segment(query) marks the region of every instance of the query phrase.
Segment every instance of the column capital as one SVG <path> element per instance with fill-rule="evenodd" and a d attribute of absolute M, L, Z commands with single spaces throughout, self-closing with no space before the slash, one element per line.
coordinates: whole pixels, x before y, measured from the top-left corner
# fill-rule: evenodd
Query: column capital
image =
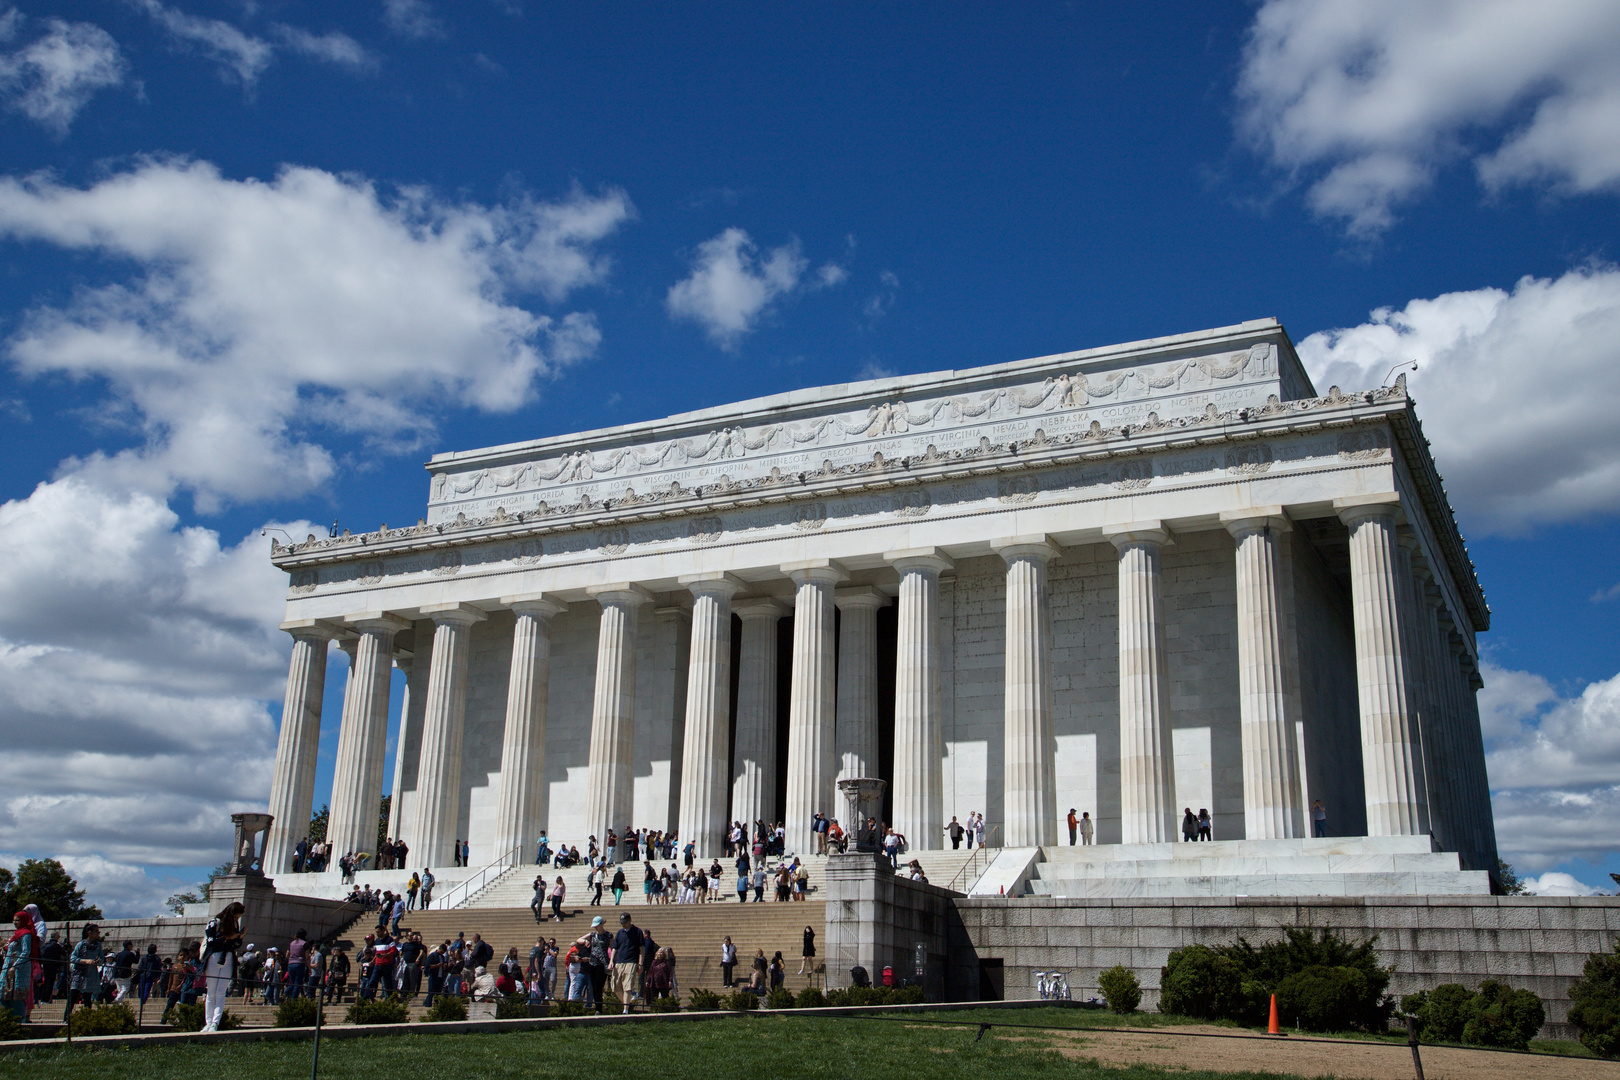
<path fill-rule="evenodd" d="M 733 613 L 743 620 L 762 619 L 779 620 L 788 610 L 788 606 L 773 597 L 749 597 L 733 601 L 732 608 Z"/>
<path fill-rule="evenodd" d="M 292 620 L 281 623 L 279 628 L 294 638 L 318 643 L 331 640 L 341 631 L 324 620 L 311 620 Z"/>
<path fill-rule="evenodd" d="M 388 612 L 366 612 L 345 616 L 343 621 L 346 626 L 363 632 L 370 631 L 382 631 L 396 633 L 412 626 L 411 621 Z"/>
<path fill-rule="evenodd" d="M 745 588 L 745 583 L 732 574 L 723 572 L 713 572 L 701 574 L 683 575 L 677 578 L 678 583 L 688 589 L 694 596 L 713 595 L 729 598 Z"/>
<path fill-rule="evenodd" d="M 642 586 L 629 582 L 615 582 L 587 586 L 587 594 L 604 605 L 616 603 L 637 606 L 652 602 L 654 598 L 652 593 Z"/>
<path fill-rule="evenodd" d="M 542 619 L 548 619 L 567 610 L 567 605 L 548 594 L 537 592 L 503 596 L 499 598 L 500 605 L 512 611 L 517 615 L 527 615 Z"/>
<path fill-rule="evenodd" d="M 1432 582 L 1424 588 L 1424 598 L 1429 607 L 1438 610 L 1443 609 L 1445 601 L 1440 589 Z"/>
<path fill-rule="evenodd" d="M 847 573 L 841 565 L 828 559 L 813 559 L 780 564 L 779 571 L 790 578 L 796 586 L 811 582 L 827 584 L 835 584 L 847 579 Z"/>
<path fill-rule="evenodd" d="M 1232 511 L 1223 511 L 1220 515 L 1220 521 L 1234 538 L 1240 538 L 1250 533 L 1270 530 L 1279 533 L 1289 532 L 1292 523 L 1281 506 L 1259 506 Z"/>
<path fill-rule="evenodd" d="M 1174 542 L 1169 531 L 1160 520 L 1147 520 L 1137 522 L 1115 525 L 1105 526 L 1102 531 L 1104 539 L 1113 544 L 1117 549 L 1136 544 L 1153 544 L 1161 546 L 1170 546 Z"/>
<path fill-rule="evenodd" d="M 1341 521 L 1349 527 L 1369 519 L 1382 519 L 1394 522 L 1401 519 L 1401 497 L 1395 492 L 1386 492 L 1334 498 L 1333 506 Z"/>
<path fill-rule="evenodd" d="M 889 605 L 891 599 L 887 594 L 872 586 L 854 586 L 835 590 L 834 595 L 835 606 L 841 610 L 853 608 L 866 608 L 875 609 Z"/>
<path fill-rule="evenodd" d="M 937 547 L 919 547 L 886 552 L 882 557 L 898 571 L 902 573 L 914 570 L 930 570 L 938 574 L 954 568 L 954 562 Z"/>
<path fill-rule="evenodd" d="M 443 603 L 422 606 L 418 609 L 423 616 L 430 619 L 437 625 L 446 623 L 463 626 L 468 626 L 487 619 L 487 614 L 480 609 L 464 603 Z"/>
<path fill-rule="evenodd" d="M 653 613 L 655 619 L 672 620 L 691 620 L 693 616 L 693 605 L 690 598 L 677 596 L 676 602 L 657 606 Z"/>
<path fill-rule="evenodd" d="M 1061 554 L 1061 548 L 1043 533 L 1005 538 L 991 541 L 991 548 L 1007 562 L 1020 558 L 1036 558 L 1047 561 Z"/>

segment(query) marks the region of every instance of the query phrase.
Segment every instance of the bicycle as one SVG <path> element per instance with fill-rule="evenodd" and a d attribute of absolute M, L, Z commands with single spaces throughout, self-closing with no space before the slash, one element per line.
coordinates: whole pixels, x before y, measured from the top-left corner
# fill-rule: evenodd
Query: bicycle
<path fill-rule="evenodd" d="M 1037 971 L 1035 973 L 1037 994 L 1041 1000 L 1071 1000 L 1071 992 L 1063 972 L 1059 971 Z"/>

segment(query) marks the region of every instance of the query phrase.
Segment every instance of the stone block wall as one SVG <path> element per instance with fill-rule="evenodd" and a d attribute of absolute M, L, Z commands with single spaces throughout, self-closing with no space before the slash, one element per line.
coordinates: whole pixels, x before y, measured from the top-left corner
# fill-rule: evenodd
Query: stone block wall
<path fill-rule="evenodd" d="M 896 876 L 879 855 L 831 855 L 825 873 L 826 915 L 823 956 L 828 989 L 851 986 L 850 969 L 857 965 L 865 967 L 874 983 L 879 983 L 884 966 L 892 967 L 898 980 L 915 981 L 919 947 L 923 957 L 923 986 L 930 1000 L 943 1000 L 948 992 L 948 973 L 954 959 L 949 952 L 952 894 L 946 889 Z"/>
<path fill-rule="evenodd" d="M 1380 960 L 1394 969 L 1390 992 L 1397 996 L 1453 981 L 1473 988 L 1489 977 L 1538 993 L 1547 1007 L 1549 1037 L 1567 1037 L 1568 988 L 1592 953 L 1610 950 L 1620 935 L 1620 898 L 1498 897 L 1422 896 L 1381 898 L 1198 898 L 1111 900 L 952 898 L 949 995 L 965 1001 L 978 997 L 981 960 L 1001 961 L 1006 998 L 1034 998 L 1034 971 L 1062 969 L 1076 998 L 1097 994 L 1097 973 L 1119 963 L 1133 970 L 1143 986 L 1143 1009 L 1156 1009 L 1162 968 L 1171 950 L 1192 944 L 1231 944 L 1240 935 L 1254 943 L 1279 937 L 1281 925 L 1335 929 L 1357 942 L 1376 935 Z"/>

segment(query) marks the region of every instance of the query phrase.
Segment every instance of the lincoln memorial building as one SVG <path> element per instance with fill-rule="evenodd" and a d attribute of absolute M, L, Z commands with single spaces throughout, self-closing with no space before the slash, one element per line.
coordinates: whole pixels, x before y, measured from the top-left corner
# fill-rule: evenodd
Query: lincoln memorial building
<path fill-rule="evenodd" d="M 963 370 L 812 388 L 614 428 L 437 455 L 427 465 L 427 512 L 412 524 L 272 546 L 272 562 L 290 575 L 284 628 L 294 641 L 271 798 L 266 872 L 285 874 L 314 807 L 329 801 L 332 852 L 373 851 L 390 753 L 393 834 L 410 844 L 412 865 L 451 866 L 451 843 L 468 838 L 475 868 L 533 848 L 538 834 L 581 847 L 630 826 L 676 831 L 707 861 L 732 820 L 785 822 L 788 851 L 811 852 L 813 814 L 844 817 L 838 779 L 875 776 L 887 782 L 882 813 L 916 852 L 948 847 L 947 823 L 981 811 L 991 848 L 1067 850 L 1069 808 L 1095 819 L 1097 856 L 1179 840 L 1183 808 L 1210 811 L 1215 841 L 1246 841 L 1245 855 L 1312 851 L 1312 805 L 1322 803 L 1330 838 L 1365 838 L 1339 850 L 1432 856 L 1477 887 L 1497 858 L 1478 713 L 1478 643 L 1490 615 L 1406 386 L 1315 388 L 1280 323 L 1267 321 Z M 329 647 L 349 659 L 331 795 L 313 790 Z M 390 713 L 390 684 L 405 682 L 404 708 Z"/>

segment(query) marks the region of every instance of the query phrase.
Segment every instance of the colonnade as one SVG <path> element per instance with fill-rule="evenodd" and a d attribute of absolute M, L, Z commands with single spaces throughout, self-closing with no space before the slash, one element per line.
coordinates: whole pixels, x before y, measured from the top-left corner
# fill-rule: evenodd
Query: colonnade
<path fill-rule="evenodd" d="M 745 597 L 745 582 L 725 572 L 679 578 L 693 599 L 677 826 L 704 859 L 719 853 L 728 822 L 783 819 L 791 850 L 812 850 L 811 816 L 836 812 L 835 780 L 876 772 L 878 754 L 876 613 L 891 597 L 871 586 L 848 586 L 844 567 L 823 558 L 776 568 L 794 584 L 786 801 L 776 805 L 777 623 L 791 608 L 771 597 Z M 1391 497 L 1349 501 L 1338 510 L 1349 531 L 1361 745 L 1369 835 L 1429 832 L 1431 802 L 1442 804 L 1445 828 L 1458 829 L 1483 789 L 1483 759 L 1464 649 L 1427 563 L 1399 542 L 1398 505 Z M 507 608 L 515 615 L 494 853 L 533 843 L 541 825 L 551 620 L 567 606 L 548 594 L 415 609 L 434 624 L 413 819 L 400 825 L 420 863 L 446 865 L 457 833 L 469 635 L 488 608 Z M 333 622 L 288 624 L 294 643 L 271 801 L 273 824 L 265 865 L 273 872 L 286 869 L 312 805 L 326 643 L 335 637 L 350 659 L 327 836 L 337 853 L 375 845 L 394 635 L 410 623 L 392 614 L 372 612 Z M 1249 839 L 1299 837 L 1309 831 L 1295 728 L 1299 706 L 1280 545 L 1290 523 L 1279 506 L 1221 516 L 1234 539 L 1245 833 Z M 1174 538 L 1161 521 L 1146 521 L 1103 530 L 1118 556 L 1120 808 L 1124 843 L 1176 839 L 1162 556 Z M 1021 847 L 1058 843 L 1049 563 L 1061 550 L 1046 536 L 1012 536 L 991 546 L 1005 561 L 1004 844 Z M 883 556 L 898 576 L 892 824 L 919 850 L 944 843 L 940 579 L 954 564 L 939 548 L 920 548 Z M 617 582 L 586 590 L 600 611 L 586 791 L 587 829 L 599 837 L 631 823 L 637 619 L 654 594 L 636 582 Z M 735 746 L 729 745 L 732 613 L 741 620 Z"/>

